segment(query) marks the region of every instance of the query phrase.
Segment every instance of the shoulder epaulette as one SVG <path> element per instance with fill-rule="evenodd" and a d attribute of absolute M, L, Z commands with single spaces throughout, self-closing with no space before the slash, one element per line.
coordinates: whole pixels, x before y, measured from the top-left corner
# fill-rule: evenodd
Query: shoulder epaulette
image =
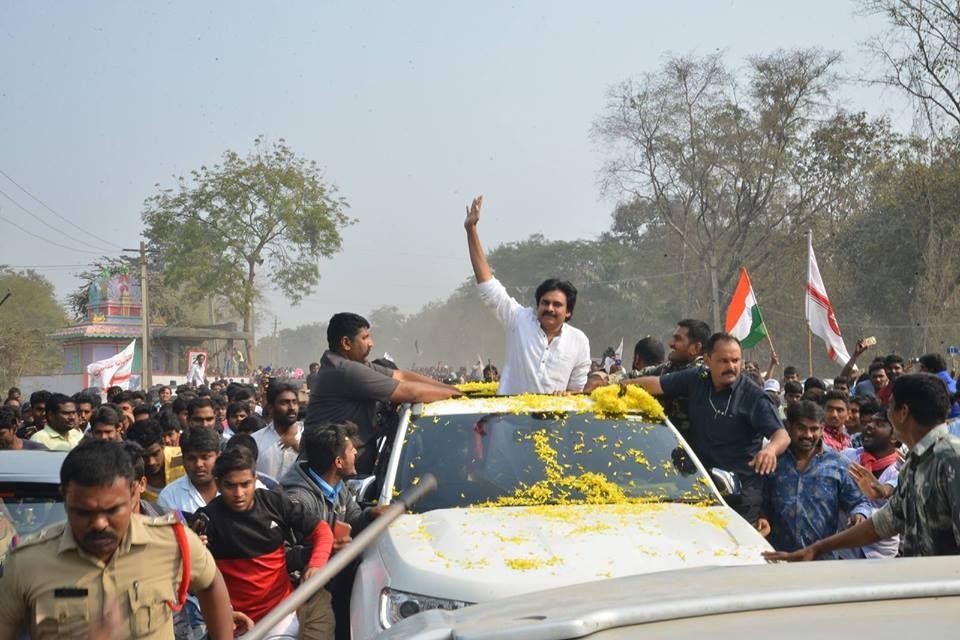
<path fill-rule="evenodd" d="M 10 547 L 10 552 L 15 552 L 27 547 L 32 546 L 60 537 L 66 526 L 65 521 L 49 526 L 37 532 L 21 537 L 17 537 Z"/>
<path fill-rule="evenodd" d="M 154 517 L 141 516 L 141 522 L 148 526 L 169 526 L 181 521 L 182 517 L 177 511 L 173 511 Z"/>

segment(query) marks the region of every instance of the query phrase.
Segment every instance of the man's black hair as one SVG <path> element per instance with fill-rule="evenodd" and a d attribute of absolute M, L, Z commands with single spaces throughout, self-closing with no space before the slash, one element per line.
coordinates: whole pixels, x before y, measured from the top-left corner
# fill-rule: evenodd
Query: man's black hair
<path fill-rule="evenodd" d="M 266 399 L 268 405 L 272 406 L 283 392 L 292 392 L 296 398 L 299 390 L 293 384 L 280 382 L 273 382 L 267 389 L 267 395 Z"/>
<path fill-rule="evenodd" d="M 171 391 L 170 387 L 166 385 L 161 385 L 158 390 L 158 394 L 163 392 L 164 391 Z"/>
<path fill-rule="evenodd" d="M 548 278 L 539 285 L 535 292 L 535 300 L 538 305 L 542 297 L 547 293 L 551 291 L 559 290 L 565 295 L 567 312 L 572 317 L 576 304 L 578 291 L 574 285 L 568 281 L 562 280 L 555 278 Z"/>
<path fill-rule="evenodd" d="M 200 408 L 204 408 L 208 407 L 215 410 L 214 404 L 210 397 L 198 397 L 189 401 L 187 408 L 189 417 L 192 417 L 196 410 Z"/>
<path fill-rule="evenodd" d="M 228 474 L 237 471 L 251 470 L 256 476 L 256 459 L 251 450 L 244 446 L 241 445 L 233 447 L 229 447 L 220 454 L 214 464 L 213 471 L 213 475 L 215 479 L 219 480 L 223 478 Z"/>
<path fill-rule="evenodd" d="M 346 449 L 346 439 L 356 439 L 359 430 L 356 425 L 350 422 L 344 423 L 331 423 L 319 426 L 304 433 L 301 449 L 305 453 L 308 464 L 313 470 L 321 474 L 327 472 L 333 464 L 336 458 L 343 455 Z"/>
<path fill-rule="evenodd" d="M 783 390 L 784 395 L 789 394 L 803 394 L 804 390 L 801 383 L 797 381 L 792 380 L 784 383 Z"/>
<path fill-rule="evenodd" d="M 138 480 L 145 477 L 145 471 L 144 450 L 139 444 L 131 440 L 124 440 L 120 442 L 124 447 L 131 458 L 135 479 Z"/>
<path fill-rule="evenodd" d="M 824 396 L 824 405 L 831 400 L 838 400 L 843 401 L 845 405 L 849 406 L 849 395 L 841 390 L 831 389 L 827 390 Z"/>
<path fill-rule="evenodd" d="M 193 388 L 188 384 L 182 384 L 176 387 L 176 396 L 180 396 L 186 393 L 193 393 Z"/>
<path fill-rule="evenodd" d="M 784 367 L 783 373 L 784 379 L 788 376 L 795 375 L 799 375 L 799 371 L 797 367 L 792 365 Z"/>
<path fill-rule="evenodd" d="M 929 353 L 923 355 L 918 359 L 921 366 L 927 371 L 934 374 L 946 371 L 947 369 L 947 364 L 945 358 L 941 355 L 937 353 Z"/>
<path fill-rule="evenodd" d="M 905 405 L 909 407 L 909 415 L 920 425 L 924 427 L 934 427 L 945 422 L 951 406 L 951 398 L 944 381 L 937 376 L 929 373 L 914 373 L 899 376 L 892 384 L 891 401 L 893 408 L 897 409 Z"/>
<path fill-rule="evenodd" d="M 787 407 L 786 412 L 786 420 L 790 423 L 796 423 L 801 420 L 807 419 L 822 423 L 824 419 L 824 412 L 820 405 L 815 402 L 808 400 L 800 400 Z"/>
<path fill-rule="evenodd" d="M 238 402 L 248 402 L 255 398 L 255 392 L 251 387 L 244 385 L 235 389 L 232 400 Z"/>
<path fill-rule="evenodd" d="M 15 398 L 22 393 L 19 387 L 13 386 L 8 389 L 7 398 Z"/>
<path fill-rule="evenodd" d="M 890 354 L 885 357 L 883 361 L 885 367 L 890 368 L 893 364 L 897 364 L 904 365 L 904 360 L 902 356 L 895 354 Z"/>
<path fill-rule="evenodd" d="M 181 432 L 181 426 L 177 414 L 169 407 L 165 407 L 157 413 L 156 419 L 163 433 L 177 432 Z"/>
<path fill-rule="evenodd" d="M 265 422 L 261 416 L 255 413 L 250 413 L 245 419 L 239 422 L 234 430 L 235 433 L 252 433 L 261 429 L 265 426 Z"/>
<path fill-rule="evenodd" d="M 115 404 L 127 403 L 134 404 L 134 397 L 131 391 L 122 391 L 116 395 L 109 401 Z"/>
<path fill-rule="evenodd" d="M 157 444 L 162 444 L 162 430 L 159 424 L 154 420 L 148 420 L 134 423 L 126 430 L 125 438 L 138 443 L 142 448 L 147 449 Z"/>
<path fill-rule="evenodd" d="M 707 323 L 701 320 L 691 318 L 687 318 L 679 321 L 676 326 L 687 328 L 688 340 L 691 344 L 699 342 L 704 348 L 705 352 L 707 343 L 711 337 L 711 328 Z"/>
<path fill-rule="evenodd" d="M 46 411 L 48 416 L 59 412 L 60 407 L 64 404 L 70 403 L 74 403 L 73 399 L 69 396 L 59 393 L 54 393 L 47 399 L 46 406 Z"/>
<path fill-rule="evenodd" d="M 882 411 L 881 405 L 876 397 L 872 394 L 863 394 L 855 397 L 850 401 L 857 403 L 860 408 L 861 415 L 873 415 Z"/>
<path fill-rule="evenodd" d="M 11 406 L 2 406 L 0 409 L 0 429 L 15 428 L 17 427 L 18 419 L 18 414 Z"/>
<path fill-rule="evenodd" d="M 134 407 L 132 412 L 134 416 L 141 415 L 148 415 L 149 417 L 153 417 L 153 408 L 146 404 L 139 404 Z"/>
<path fill-rule="evenodd" d="M 119 442 L 91 439 L 83 441 L 70 451 L 62 462 L 60 473 L 61 486 L 64 491 L 71 482 L 84 487 L 99 487 L 112 485 L 119 478 L 125 478 L 131 485 L 135 478 L 133 462 L 126 448 Z"/>
<path fill-rule="evenodd" d="M 869 365 L 868 370 L 868 375 L 872 375 L 876 371 L 881 369 L 885 370 L 886 368 L 883 361 L 877 361 L 875 360 Z"/>
<path fill-rule="evenodd" d="M 210 397 L 216 409 L 222 408 L 226 408 L 227 404 L 227 400 L 226 397 L 220 394 L 212 394 Z"/>
<path fill-rule="evenodd" d="M 257 460 L 259 455 L 259 449 L 256 440 L 248 433 L 237 433 L 230 438 L 226 445 L 227 449 L 237 446 L 248 448 L 252 453 L 255 460 Z"/>
<path fill-rule="evenodd" d="M 30 396 L 30 403 L 31 407 L 35 406 L 38 404 L 46 404 L 52 394 L 48 391 L 44 390 L 40 390 L 33 392 Z"/>
<path fill-rule="evenodd" d="M 212 429 L 196 428 L 188 429 L 185 434 L 181 436 L 180 445 L 182 453 L 195 452 L 203 453 L 212 451 L 216 452 L 220 450 L 221 440 L 220 436 L 216 430 Z"/>
<path fill-rule="evenodd" d="M 636 343 L 634 349 L 634 358 L 640 357 L 647 365 L 656 365 L 662 363 L 664 360 L 666 352 L 665 347 L 662 342 L 650 336 L 647 336 Z"/>
<path fill-rule="evenodd" d="M 134 390 L 129 392 L 132 403 L 143 402 L 146 400 L 146 393 L 142 390 Z"/>
<path fill-rule="evenodd" d="M 801 399 L 812 401 L 822 406 L 824 405 L 826 393 L 824 389 L 817 387 L 811 387 L 803 392 Z"/>
<path fill-rule="evenodd" d="M 339 349 L 340 343 L 343 337 L 353 340 L 361 330 L 370 328 L 370 323 L 363 317 L 357 314 L 348 312 L 342 312 L 333 315 L 328 323 L 327 332 L 328 347 L 335 352 Z"/>
<path fill-rule="evenodd" d="M 93 409 L 98 408 L 101 404 L 101 399 L 99 395 L 83 391 L 81 391 L 74 394 L 72 398 L 76 405 L 83 404 L 90 404 Z"/>
<path fill-rule="evenodd" d="M 117 403 L 117 397 L 125 391 L 120 387 L 116 385 L 112 385 L 106 389 L 106 393 L 107 401 Z"/>
<path fill-rule="evenodd" d="M 728 333 L 724 332 L 717 332 L 710 336 L 704 345 L 704 352 L 709 354 L 713 352 L 720 343 L 735 343 L 739 346 L 741 346 L 740 340 Z"/>
<path fill-rule="evenodd" d="M 171 404 L 171 408 L 175 414 L 178 414 L 188 410 L 188 406 L 189 402 L 186 398 L 178 394 L 173 400 Z"/>
<path fill-rule="evenodd" d="M 108 424 L 119 428 L 122 421 L 122 417 L 119 408 L 109 403 L 101 406 L 96 409 L 91 416 L 90 422 L 91 426 L 99 424 Z"/>
<path fill-rule="evenodd" d="M 832 384 L 835 388 L 838 385 L 843 385 L 849 388 L 850 382 L 848 378 L 842 376 L 838 376 L 833 379 Z"/>
<path fill-rule="evenodd" d="M 825 391 L 827 390 L 827 386 L 825 382 L 821 379 L 816 377 L 809 377 L 803 382 L 804 391 L 807 391 L 812 388 L 816 388 Z"/>
<path fill-rule="evenodd" d="M 236 415 L 242 411 L 243 412 L 249 414 L 249 405 L 247 402 L 233 401 L 228 404 L 226 408 L 226 414 L 228 418 L 232 417 Z"/>

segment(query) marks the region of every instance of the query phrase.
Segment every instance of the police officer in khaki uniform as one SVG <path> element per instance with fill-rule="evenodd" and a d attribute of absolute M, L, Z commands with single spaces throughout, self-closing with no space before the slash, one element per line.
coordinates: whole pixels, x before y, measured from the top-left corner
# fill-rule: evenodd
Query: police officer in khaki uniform
<path fill-rule="evenodd" d="M 81 444 L 66 457 L 61 469 L 61 483 L 68 520 L 20 541 L 7 557 L 0 582 L 0 640 L 13 640 L 21 627 L 29 630 L 32 638 L 74 638 L 99 637 L 168 639 L 173 637 L 172 612 L 184 603 L 187 587 L 199 598 L 210 639 L 232 639 L 234 623 L 228 592 L 212 557 L 195 534 L 180 523 L 176 515 L 149 518 L 134 514 L 133 466 L 130 456 L 121 443 L 95 440 Z"/>

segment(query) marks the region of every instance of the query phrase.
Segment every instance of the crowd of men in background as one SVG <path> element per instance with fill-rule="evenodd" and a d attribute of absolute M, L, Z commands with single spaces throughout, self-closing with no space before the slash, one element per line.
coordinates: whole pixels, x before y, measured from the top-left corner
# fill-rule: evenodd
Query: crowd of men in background
<path fill-rule="evenodd" d="M 201 384 L 199 361 L 191 384 L 140 391 L 107 388 L 105 401 L 91 389 L 68 395 L 35 390 L 28 399 L 12 388 L 0 411 L 0 449 L 69 451 L 60 471 L 68 523 L 16 542 L 7 556 L 0 582 L 0 639 L 25 626 L 64 636 L 79 623 L 61 607 L 39 606 L 57 593 L 79 599 L 80 623 L 89 623 L 92 638 L 99 627 L 126 623 L 135 637 L 223 638 L 260 620 L 383 512 L 384 506 L 361 508 L 344 483 L 351 475 L 376 473 L 379 442 L 396 427 L 396 407 L 402 403 L 434 402 L 461 395 L 453 383 L 479 379 L 498 383 L 498 393 L 584 393 L 606 384 L 637 385 L 660 399 L 668 416 L 704 465 L 734 473 L 741 489 L 727 501 L 775 547 L 768 560 L 799 560 L 957 554 L 960 550 L 960 420 L 956 381 L 941 355 L 930 353 L 909 361 L 895 354 L 876 358 L 860 373 L 855 363 L 875 341 L 860 340 L 848 364 L 835 376 L 804 378 L 789 365 L 777 379 L 778 357 L 774 353 L 766 370 L 743 358 L 740 340 L 697 319 L 680 319 L 666 346 L 650 335 L 637 341 L 629 368 L 610 350 L 593 360 L 587 335 L 570 325 L 578 294 L 572 283 L 550 278 L 537 287 L 532 308 L 521 305 L 493 275 L 478 237 L 481 196 L 468 205 L 464 225 L 479 296 L 506 330 L 503 371 L 479 360 L 473 367 L 401 370 L 390 359 L 370 360 L 374 345 L 368 321 L 354 313 L 337 313 L 327 325 L 328 350 L 310 366 L 304 382 L 264 377 L 258 386 L 222 381 Z M 350 568 L 274 628 L 275 633 L 309 638 L 349 638 Z M 135 556 L 156 552 L 161 562 L 175 546 L 196 563 L 194 584 L 163 573 L 166 588 L 139 594 L 139 580 L 157 580 L 154 558 Z M 129 558 L 120 590 L 132 589 L 134 596 L 109 606 L 102 587 L 77 589 L 70 575 L 118 572 L 121 560 Z M 179 515 L 184 514 L 190 529 L 164 537 L 157 527 L 176 530 Z M 60 562 L 51 572 L 38 570 L 46 557 Z M 176 593 L 176 616 L 161 605 Z M 145 628 L 139 607 L 152 607 Z"/>

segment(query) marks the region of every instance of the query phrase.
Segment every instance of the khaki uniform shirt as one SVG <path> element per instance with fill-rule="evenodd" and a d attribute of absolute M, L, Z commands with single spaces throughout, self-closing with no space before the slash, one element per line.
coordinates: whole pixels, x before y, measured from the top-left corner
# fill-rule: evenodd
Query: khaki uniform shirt
<path fill-rule="evenodd" d="M 166 601 L 176 604 L 176 594 L 183 572 L 180 550 L 174 534 L 175 513 L 155 518 L 133 515 L 128 532 L 107 564 L 87 555 L 75 541 L 67 523 L 60 523 L 23 539 L 7 557 L 0 583 L 0 640 L 13 640 L 21 626 L 25 624 L 34 639 L 86 638 L 89 625 L 114 602 L 119 605 L 124 621 L 123 637 L 136 638 L 167 639 L 173 637 L 172 612 Z M 189 527 L 185 527 L 190 550 L 191 584 L 194 589 L 206 590 L 213 582 L 217 571 L 214 559 Z"/>
<path fill-rule="evenodd" d="M 48 425 L 43 430 L 34 433 L 30 440 L 44 445 L 52 451 L 69 451 L 77 445 L 83 438 L 83 433 L 76 429 L 72 429 L 68 430 L 65 436 L 60 434 Z"/>

